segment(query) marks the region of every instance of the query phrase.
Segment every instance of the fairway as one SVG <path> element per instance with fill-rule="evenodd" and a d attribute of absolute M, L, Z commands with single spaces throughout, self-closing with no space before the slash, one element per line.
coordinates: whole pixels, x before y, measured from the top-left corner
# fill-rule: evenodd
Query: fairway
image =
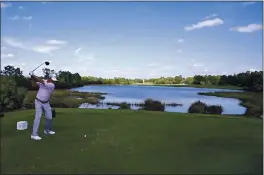
<path fill-rule="evenodd" d="M 54 120 L 54 128 L 56 132 L 56 136 L 44 136 L 43 131 L 44 125 L 43 120 L 39 131 L 43 139 L 40 141 L 31 140 L 30 136 L 34 114 L 34 110 L 29 110 L 6 113 L 4 118 L 1 119 L 1 169 L 2 173 L 105 173 L 135 173 L 192 174 L 262 174 L 263 157 L 262 132 L 262 120 L 239 117 L 234 117 L 171 113 L 141 111 L 121 110 L 72 109 L 56 109 L 58 115 Z M 29 122 L 29 128 L 25 131 L 16 131 L 16 121 L 25 120 Z"/>

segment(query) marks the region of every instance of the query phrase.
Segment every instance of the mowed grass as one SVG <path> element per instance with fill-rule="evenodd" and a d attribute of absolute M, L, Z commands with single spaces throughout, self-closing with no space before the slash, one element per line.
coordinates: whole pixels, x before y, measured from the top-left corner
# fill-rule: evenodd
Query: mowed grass
<path fill-rule="evenodd" d="M 29 110 L 6 113 L 4 118 L 1 119 L 1 173 L 69 173 L 73 174 L 80 173 L 132 173 L 193 174 L 262 174 L 262 160 L 263 156 L 262 133 L 262 120 L 256 119 L 208 115 L 169 113 L 142 111 L 118 110 L 72 109 L 56 109 L 58 115 L 54 120 L 54 128 L 57 133 L 53 136 L 47 136 L 43 135 L 44 119 L 40 128 L 40 134 L 44 138 L 40 141 L 35 141 L 30 139 L 30 135 L 34 116 L 34 110 Z M 29 122 L 29 126 L 28 130 L 22 131 L 16 131 L 16 121 L 25 120 Z"/>

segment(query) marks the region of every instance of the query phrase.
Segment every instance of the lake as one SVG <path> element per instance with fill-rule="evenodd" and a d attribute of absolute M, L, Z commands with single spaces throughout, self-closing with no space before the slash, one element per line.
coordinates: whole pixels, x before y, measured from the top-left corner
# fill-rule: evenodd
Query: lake
<path fill-rule="evenodd" d="M 216 92 L 220 91 L 229 92 L 238 92 L 241 90 L 216 89 L 199 88 L 185 87 L 179 87 L 157 86 L 153 86 L 131 85 L 94 85 L 90 86 L 85 86 L 77 88 L 73 88 L 72 90 L 83 92 L 97 92 L 106 93 L 105 98 L 102 102 L 115 102 L 122 103 L 120 102 L 135 103 L 142 103 L 145 99 L 150 98 L 161 101 L 165 103 L 177 103 L 183 105 L 174 107 L 168 106 L 165 107 L 165 111 L 170 112 L 178 112 L 187 113 L 188 109 L 192 103 L 199 100 L 209 105 L 221 105 L 223 108 L 223 114 L 243 114 L 246 109 L 239 105 L 240 101 L 236 99 L 207 96 L 198 95 L 198 92 Z M 110 107 L 116 109 L 119 107 L 107 105 L 98 105 L 82 104 L 79 108 L 100 108 L 106 109 Z M 132 109 L 139 109 L 135 106 L 132 106 Z"/>

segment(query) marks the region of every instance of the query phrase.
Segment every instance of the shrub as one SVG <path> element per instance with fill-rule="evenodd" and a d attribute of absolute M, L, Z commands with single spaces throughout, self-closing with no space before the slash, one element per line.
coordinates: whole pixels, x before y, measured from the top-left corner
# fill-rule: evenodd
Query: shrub
<path fill-rule="evenodd" d="M 253 116 L 258 117 L 262 115 L 263 115 L 263 108 L 255 106 L 253 107 L 247 108 L 244 114 L 244 115 L 249 116 Z"/>
<path fill-rule="evenodd" d="M 124 102 L 119 105 L 119 109 L 131 109 L 129 104 L 128 104 Z"/>
<path fill-rule="evenodd" d="M 21 87 L 17 87 L 17 83 L 13 80 L 15 79 L 7 78 L 2 82 L 1 83 L 1 110 L 4 111 L 10 111 L 15 109 L 19 109 L 22 107 L 23 103 L 23 101 L 27 92 L 27 91 L 25 88 Z"/>
<path fill-rule="evenodd" d="M 34 108 L 34 104 L 35 98 L 31 98 L 26 96 L 23 101 L 23 107 L 27 109 L 33 109 Z"/>
<path fill-rule="evenodd" d="M 69 92 L 66 90 L 55 90 L 52 94 L 52 96 L 57 97 L 65 97 L 69 96 Z"/>
<path fill-rule="evenodd" d="M 94 104 L 92 105 L 97 104 L 101 101 L 97 98 L 93 97 L 89 97 L 85 99 L 86 102 L 90 104 Z"/>
<path fill-rule="evenodd" d="M 165 105 L 160 102 L 161 101 L 157 101 L 150 99 L 146 99 L 144 103 L 144 107 L 143 108 L 144 110 L 159 111 L 164 111 L 165 109 Z"/>
<path fill-rule="evenodd" d="M 97 104 L 101 101 L 97 98 L 95 98 L 99 95 L 93 96 L 93 94 L 92 93 L 78 92 L 63 90 L 55 90 L 52 95 L 50 101 L 51 106 L 57 108 L 75 108 L 79 107 L 79 105 L 86 102 L 92 104 Z M 28 108 L 34 108 L 34 102 L 37 92 L 38 91 L 28 91 L 25 98 L 23 100 L 23 107 Z M 87 97 L 83 99 L 77 97 Z"/>
<path fill-rule="evenodd" d="M 212 106 L 207 106 L 206 109 L 206 113 L 211 114 L 222 114 L 223 110 L 222 106 L 218 105 L 210 105 Z"/>
<path fill-rule="evenodd" d="M 58 97 L 52 96 L 50 100 L 50 104 L 52 107 L 63 108 L 66 106 L 64 105 L 63 104 L 64 98 L 60 98 Z"/>
<path fill-rule="evenodd" d="M 199 101 L 192 103 L 193 104 L 189 107 L 188 112 L 189 113 L 199 113 L 204 114 L 206 113 L 206 109 L 207 105 L 204 103 L 200 101 Z"/>
<path fill-rule="evenodd" d="M 27 89 L 23 87 L 18 87 L 17 90 L 17 95 L 19 106 L 19 107 L 23 107 L 23 102 L 25 98 L 27 93 Z"/>
<path fill-rule="evenodd" d="M 67 98 L 63 98 L 61 102 L 61 106 L 65 108 L 78 108 L 82 102 L 83 101 L 75 98 L 71 98 L 69 97 Z"/>

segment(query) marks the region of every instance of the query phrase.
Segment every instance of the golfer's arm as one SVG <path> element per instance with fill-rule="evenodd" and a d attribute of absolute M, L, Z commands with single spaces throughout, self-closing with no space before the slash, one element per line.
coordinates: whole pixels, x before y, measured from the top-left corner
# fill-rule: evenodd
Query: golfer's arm
<path fill-rule="evenodd" d="M 37 85 L 35 81 L 33 80 L 31 80 L 32 87 L 37 87 Z"/>
<path fill-rule="evenodd" d="M 40 83 L 44 84 L 44 81 L 40 78 L 34 75 L 31 75 L 32 80 L 36 82 L 40 82 Z"/>

